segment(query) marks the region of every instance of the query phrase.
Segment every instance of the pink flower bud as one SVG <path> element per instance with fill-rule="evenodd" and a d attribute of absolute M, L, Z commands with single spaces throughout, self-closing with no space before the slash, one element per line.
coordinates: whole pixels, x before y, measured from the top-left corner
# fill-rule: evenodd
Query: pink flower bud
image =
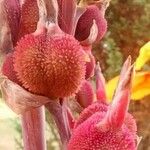
<path fill-rule="evenodd" d="M 93 5 L 89 5 L 91 6 L 88 6 L 86 11 L 85 12 L 80 18 L 78 22 L 76 31 L 75 36 L 79 41 L 83 41 L 83 40 L 87 39 L 88 35 L 89 37 L 91 26 L 92 28 L 93 20 L 95 20 L 98 28 L 98 32 L 97 41 L 101 39 L 102 39 L 102 38 L 106 32 L 107 28 L 107 22 L 105 18 L 104 17 L 105 9 L 101 8 L 100 10 L 97 6 Z"/>

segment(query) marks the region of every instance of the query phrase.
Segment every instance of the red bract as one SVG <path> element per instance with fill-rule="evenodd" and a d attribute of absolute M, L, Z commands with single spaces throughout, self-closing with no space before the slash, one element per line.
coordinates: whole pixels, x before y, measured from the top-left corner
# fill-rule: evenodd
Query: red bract
<path fill-rule="evenodd" d="M 119 150 L 136 150 L 137 148 L 136 124 L 135 121 L 132 116 L 128 113 L 127 112 L 130 96 L 131 77 L 132 77 L 133 68 L 130 64 L 130 58 L 129 58 L 124 65 L 123 69 L 122 70 L 120 79 L 113 101 L 109 106 L 105 105 L 105 107 L 100 107 L 105 104 L 98 102 L 90 106 L 86 109 L 82 113 L 77 122 L 68 146 L 68 150 L 97 150 L 101 149 L 112 150 L 116 149 Z M 106 109 L 102 109 L 105 108 L 106 106 Z"/>

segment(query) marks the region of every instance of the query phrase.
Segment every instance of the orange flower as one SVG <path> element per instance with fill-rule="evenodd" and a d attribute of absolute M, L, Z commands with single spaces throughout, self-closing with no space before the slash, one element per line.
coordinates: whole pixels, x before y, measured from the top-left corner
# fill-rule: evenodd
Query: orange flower
<path fill-rule="evenodd" d="M 131 98 L 134 100 L 138 100 L 144 98 L 144 97 L 149 95 L 150 93 L 150 72 L 148 71 L 143 72 L 145 71 L 136 73 L 133 79 L 132 92 Z M 106 87 L 106 91 L 108 99 L 111 100 L 113 96 L 114 91 L 116 88 L 119 78 L 119 76 L 116 76 L 116 77 L 107 82 Z"/>

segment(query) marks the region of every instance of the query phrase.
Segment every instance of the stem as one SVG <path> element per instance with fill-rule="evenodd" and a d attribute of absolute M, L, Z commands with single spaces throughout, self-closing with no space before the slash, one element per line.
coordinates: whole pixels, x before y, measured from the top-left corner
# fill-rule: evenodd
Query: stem
<path fill-rule="evenodd" d="M 44 130 L 45 128 L 45 119 L 44 108 L 42 105 L 41 107 L 33 109 L 24 113 L 22 116 L 22 128 L 23 136 L 24 146 L 24 150 L 46 150 L 46 143 Z"/>
<path fill-rule="evenodd" d="M 70 130 L 68 122 L 68 119 L 66 113 L 67 115 L 66 110 L 66 108 L 57 101 L 51 101 L 53 102 L 49 102 L 46 106 L 48 110 L 52 115 L 56 124 L 56 126 L 57 126 L 60 137 L 62 144 L 62 149 L 66 149 L 68 141 L 69 141 L 70 137 Z"/>

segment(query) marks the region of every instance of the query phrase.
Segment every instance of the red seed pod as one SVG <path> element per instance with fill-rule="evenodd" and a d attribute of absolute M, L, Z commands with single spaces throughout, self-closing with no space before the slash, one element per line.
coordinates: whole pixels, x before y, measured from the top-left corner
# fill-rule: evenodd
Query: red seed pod
<path fill-rule="evenodd" d="M 20 29 L 19 34 L 19 38 L 20 38 L 27 34 L 34 32 L 36 30 L 38 21 L 39 19 L 39 12 L 37 2 L 37 0 L 25 0 L 23 3 L 21 11 Z"/>
<path fill-rule="evenodd" d="M 107 28 L 107 22 L 105 18 L 104 17 L 105 9 L 99 9 L 97 6 L 93 5 L 89 5 L 91 6 L 87 6 L 87 10 L 85 12 L 80 18 L 78 22 L 76 31 L 75 35 L 76 39 L 80 40 L 78 41 L 82 41 L 84 40 L 89 36 L 91 27 L 92 27 L 93 21 L 94 20 L 95 20 L 98 28 L 98 32 L 97 41 L 99 41 L 103 37 L 106 32 Z"/>
<path fill-rule="evenodd" d="M 79 125 L 85 121 L 95 113 L 100 112 L 106 112 L 108 108 L 108 105 L 104 103 L 98 102 L 96 102 L 90 105 L 90 106 L 86 108 L 81 112 L 80 116 L 76 122 L 75 124 L 75 128 Z"/>
<path fill-rule="evenodd" d="M 137 149 L 136 142 L 136 134 L 130 130 L 126 124 L 123 124 L 122 127 L 117 130 L 118 129 L 114 129 L 108 124 L 103 123 L 102 121 L 106 115 L 106 112 L 98 112 L 96 113 L 95 113 L 85 121 L 76 127 L 73 132 L 71 139 L 68 145 L 68 150 L 104 150 L 102 149 L 111 150 L 117 149 L 120 150 L 135 150 Z M 97 127 L 97 125 L 100 121 L 102 123 L 101 126 L 102 127 Z M 135 120 L 131 120 L 129 121 L 133 124 L 135 124 Z"/>
<path fill-rule="evenodd" d="M 76 124 L 71 138 L 68 145 L 68 150 L 115 150 L 113 149 L 122 150 L 137 150 L 137 145 L 136 124 L 134 118 L 127 112 L 129 104 L 130 98 L 130 92 L 131 82 L 133 71 L 133 66 L 131 66 L 131 60 L 132 59 L 128 58 L 123 67 L 117 89 L 112 102 L 110 105 L 106 106 L 107 110 L 102 111 L 102 110 L 98 102 L 96 103 L 97 107 L 93 107 L 93 105 L 90 106 L 82 113 L 81 118 L 79 116 L 79 120 Z M 99 108 L 99 110 L 97 109 L 95 108 Z M 93 108 L 95 109 L 90 109 Z"/>
<path fill-rule="evenodd" d="M 21 82 L 25 88 L 34 93 L 44 95 L 53 98 L 63 97 L 70 96 L 78 91 L 80 85 L 85 76 L 85 55 L 82 48 L 79 43 L 75 38 L 70 35 L 66 34 L 58 34 L 51 36 L 48 34 L 41 34 L 36 36 L 32 35 L 27 35 L 19 41 L 15 49 L 14 58 L 14 67 L 18 78 Z"/>

